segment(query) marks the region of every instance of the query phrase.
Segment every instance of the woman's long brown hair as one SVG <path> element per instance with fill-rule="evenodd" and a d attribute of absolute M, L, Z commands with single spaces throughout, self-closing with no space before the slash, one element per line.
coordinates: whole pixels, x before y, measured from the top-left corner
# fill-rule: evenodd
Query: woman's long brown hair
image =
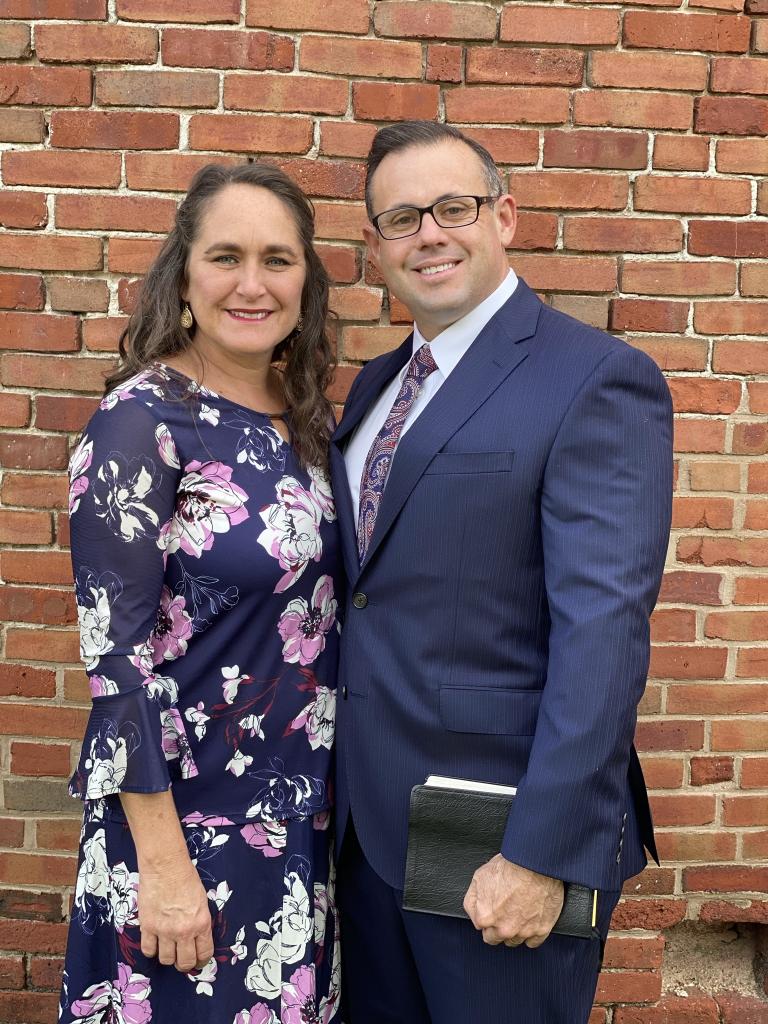
<path fill-rule="evenodd" d="M 175 223 L 144 279 L 137 304 L 119 342 L 120 364 L 106 380 L 106 392 L 113 389 L 157 360 L 185 351 L 191 346 L 191 335 L 179 324 L 182 307 L 181 293 L 186 281 L 186 263 L 204 211 L 210 201 L 228 185 L 244 184 L 268 190 L 284 203 L 296 223 L 303 247 L 306 267 L 301 307 L 303 324 L 276 347 L 272 360 L 284 363 L 283 386 L 288 406 L 293 445 L 302 464 L 327 468 L 329 439 L 332 427 L 332 406 L 325 393 L 332 379 L 335 362 L 327 333 L 329 283 L 327 273 L 314 248 L 314 208 L 299 187 L 279 167 L 255 162 L 233 166 L 208 164 L 198 172 L 177 211 Z"/>

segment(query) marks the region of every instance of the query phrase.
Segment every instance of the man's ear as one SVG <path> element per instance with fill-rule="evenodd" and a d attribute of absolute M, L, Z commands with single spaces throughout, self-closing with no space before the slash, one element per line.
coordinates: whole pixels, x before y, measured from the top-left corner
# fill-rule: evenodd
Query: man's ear
<path fill-rule="evenodd" d="M 377 269 L 381 270 L 379 256 L 381 239 L 378 233 L 371 223 L 366 223 L 363 227 L 362 231 L 364 240 L 367 246 L 369 254 Z"/>
<path fill-rule="evenodd" d="M 508 248 L 511 244 L 515 234 L 517 225 L 517 211 L 516 202 L 512 195 L 508 194 L 504 194 L 498 199 L 494 205 L 494 210 L 499 228 L 501 242 L 504 248 Z"/>

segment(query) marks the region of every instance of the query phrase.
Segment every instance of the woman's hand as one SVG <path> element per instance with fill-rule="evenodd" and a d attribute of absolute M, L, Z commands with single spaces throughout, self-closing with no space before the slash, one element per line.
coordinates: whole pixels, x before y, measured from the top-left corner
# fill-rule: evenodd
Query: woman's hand
<path fill-rule="evenodd" d="M 187 849 L 184 833 L 170 791 L 149 794 L 121 793 L 120 798 L 136 848 L 139 874 L 138 909 L 142 953 L 148 957 L 157 956 L 162 964 L 175 965 L 178 970 L 188 973 L 207 964 L 214 953 L 211 918 L 206 892 Z"/>
<path fill-rule="evenodd" d="M 173 965 L 180 971 L 186 973 L 202 968 L 214 954 L 211 917 L 206 892 L 193 864 L 188 860 L 167 866 L 164 870 L 145 869 L 139 873 L 138 911 L 142 953 L 148 957 L 157 956 L 161 964 Z"/>

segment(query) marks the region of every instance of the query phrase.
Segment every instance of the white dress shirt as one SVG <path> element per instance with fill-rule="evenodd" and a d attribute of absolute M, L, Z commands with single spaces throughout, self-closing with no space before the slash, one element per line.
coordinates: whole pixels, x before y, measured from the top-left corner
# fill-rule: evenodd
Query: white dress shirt
<path fill-rule="evenodd" d="M 405 420 L 400 435 L 401 439 L 423 411 L 483 328 L 515 291 L 518 279 L 512 269 L 493 293 L 471 311 L 436 336 L 430 344 L 431 352 L 437 367 L 426 379 Z M 353 433 L 345 451 L 345 461 L 356 521 L 358 515 L 361 478 L 370 447 L 387 418 L 400 389 L 408 367 L 408 362 L 384 389 L 365 415 Z M 413 354 L 426 342 L 414 323 Z"/>

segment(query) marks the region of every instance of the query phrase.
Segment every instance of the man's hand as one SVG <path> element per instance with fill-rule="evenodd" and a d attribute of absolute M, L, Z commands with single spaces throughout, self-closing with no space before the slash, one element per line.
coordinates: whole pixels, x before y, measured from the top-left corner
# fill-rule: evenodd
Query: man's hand
<path fill-rule="evenodd" d="M 509 946 L 525 945 L 535 949 L 546 940 L 561 912 L 564 898 L 564 886 L 562 881 L 530 870 L 512 863 L 499 854 L 475 872 L 464 900 L 464 908 L 476 928 L 482 931 L 484 942 L 493 945 L 504 943 Z"/>

